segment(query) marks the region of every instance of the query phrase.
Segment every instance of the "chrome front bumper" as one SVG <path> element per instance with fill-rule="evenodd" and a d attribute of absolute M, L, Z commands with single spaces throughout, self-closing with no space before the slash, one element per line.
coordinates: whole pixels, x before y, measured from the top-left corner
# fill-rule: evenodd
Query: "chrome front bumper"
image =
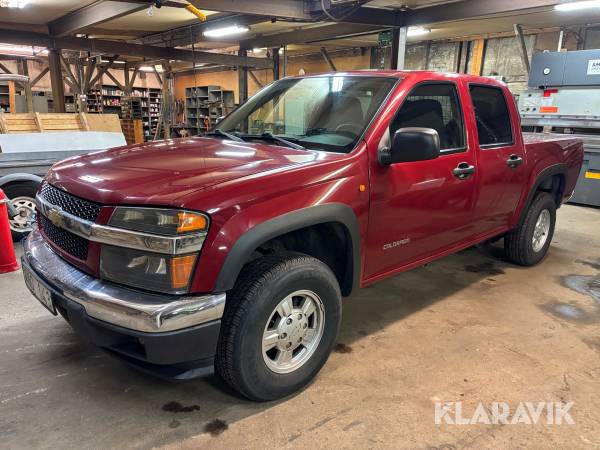
<path fill-rule="evenodd" d="M 58 293 L 70 300 L 82 305 L 88 315 L 96 319 L 136 331 L 155 333 L 180 330 L 220 319 L 223 314 L 226 298 L 225 294 L 198 296 L 180 296 L 161 294 L 154 294 L 119 286 L 113 283 L 98 279 L 84 273 L 66 262 L 56 254 L 44 240 L 40 232 L 36 228 L 25 241 L 23 259 L 45 283 Z"/>

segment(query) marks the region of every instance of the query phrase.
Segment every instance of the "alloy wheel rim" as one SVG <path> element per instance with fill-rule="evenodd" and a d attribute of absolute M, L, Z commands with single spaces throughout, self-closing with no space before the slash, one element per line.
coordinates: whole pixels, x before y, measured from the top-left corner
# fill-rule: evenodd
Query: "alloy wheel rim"
<path fill-rule="evenodd" d="M 541 251 L 544 247 L 547 241 L 549 236 L 551 219 L 550 212 L 545 208 L 539 215 L 535 226 L 533 235 L 532 239 L 532 243 L 533 251 L 537 253 Z"/>
<path fill-rule="evenodd" d="M 35 200 L 29 197 L 17 197 L 10 200 L 12 206 L 19 214 L 14 217 L 9 219 L 9 226 L 12 231 L 22 233 L 32 231 L 36 218 L 36 207 Z"/>
<path fill-rule="evenodd" d="M 325 317 L 323 302 L 317 294 L 308 290 L 300 290 L 292 293 L 285 297 L 276 307 L 269 316 L 267 323 L 264 329 L 262 340 L 262 353 L 264 362 L 271 371 L 281 374 L 291 373 L 305 364 L 314 354 L 319 345 L 323 335 Z"/>

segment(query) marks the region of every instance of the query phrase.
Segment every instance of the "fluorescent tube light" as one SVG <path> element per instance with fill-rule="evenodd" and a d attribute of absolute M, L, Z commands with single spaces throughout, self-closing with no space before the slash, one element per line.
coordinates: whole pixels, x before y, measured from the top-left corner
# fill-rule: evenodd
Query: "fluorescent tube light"
<path fill-rule="evenodd" d="M 29 2 L 29 0 L 3 0 L 5 1 L 0 1 L 0 7 L 17 8 L 24 8 Z"/>
<path fill-rule="evenodd" d="M 139 71 L 146 72 L 154 72 L 155 67 L 158 73 L 163 72 L 163 67 L 158 65 L 153 67 L 151 66 L 143 66 L 139 67 Z"/>
<path fill-rule="evenodd" d="M 413 37 L 422 36 L 427 34 L 431 32 L 431 31 L 432 30 L 421 27 L 412 27 L 408 29 L 407 34 L 408 37 Z"/>
<path fill-rule="evenodd" d="M 204 31 L 203 34 L 206 37 L 211 37 L 216 38 L 233 35 L 245 33 L 249 31 L 249 27 L 245 26 L 234 25 L 225 27 L 212 29 Z"/>
<path fill-rule="evenodd" d="M 566 3 L 563 3 L 555 5 L 555 10 L 563 12 L 577 11 L 582 10 L 596 8 L 600 8 L 600 1 L 596 0 L 586 0 L 584 1 L 578 1 Z"/>

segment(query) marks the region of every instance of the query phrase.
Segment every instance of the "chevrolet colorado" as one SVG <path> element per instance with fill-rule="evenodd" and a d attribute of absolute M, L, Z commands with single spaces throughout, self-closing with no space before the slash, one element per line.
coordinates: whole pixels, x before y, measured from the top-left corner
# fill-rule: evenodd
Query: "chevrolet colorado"
<path fill-rule="evenodd" d="M 216 371 L 229 385 L 248 398 L 261 401 L 285 397 L 307 385 L 324 365 L 335 343 L 341 319 L 341 298 L 362 287 L 485 241 L 503 237 L 507 259 L 525 267 L 542 261 L 552 241 L 557 209 L 573 192 L 583 160 L 582 141 L 571 139 L 523 137 L 514 100 L 506 85 L 487 78 L 432 72 L 360 71 L 288 78 L 272 83 L 225 118 L 207 136 L 154 142 L 73 157 L 53 166 L 37 194 L 38 227 L 26 240 L 22 271 L 30 291 L 54 314 L 60 313 L 76 331 L 97 345 L 141 368 L 181 380 Z"/>

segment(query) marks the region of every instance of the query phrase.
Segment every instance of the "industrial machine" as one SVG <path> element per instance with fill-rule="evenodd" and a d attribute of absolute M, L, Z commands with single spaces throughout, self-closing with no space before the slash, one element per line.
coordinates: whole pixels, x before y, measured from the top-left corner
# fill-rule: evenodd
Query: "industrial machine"
<path fill-rule="evenodd" d="M 585 160 L 572 202 L 600 207 L 600 50 L 584 50 L 567 52 L 547 52 L 534 55 L 529 78 L 529 89 L 519 96 L 519 107 L 524 131 L 568 134 L 582 138 L 585 146 Z"/>

